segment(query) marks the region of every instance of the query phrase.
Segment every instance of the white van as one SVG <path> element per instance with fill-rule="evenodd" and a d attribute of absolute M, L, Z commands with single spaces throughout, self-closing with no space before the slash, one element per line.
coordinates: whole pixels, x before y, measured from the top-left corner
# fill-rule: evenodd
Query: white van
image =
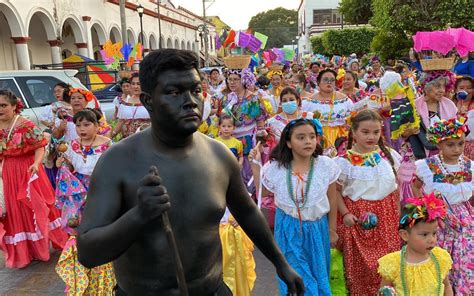
<path fill-rule="evenodd" d="M 75 88 L 87 88 L 74 76 L 79 72 L 76 70 L 22 70 L 18 71 L 0 71 L 0 89 L 6 89 L 11 91 L 23 100 L 25 107 L 21 115 L 31 120 L 40 127 L 45 128 L 39 123 L 39 118 L 46 106 L 56 101 L 53 91 L 55 85 L 60 82 L 64 82 Z M 115 110 L 112 103 L 102 103 L 101 108 L 107 118 L 111 119 Z"/>

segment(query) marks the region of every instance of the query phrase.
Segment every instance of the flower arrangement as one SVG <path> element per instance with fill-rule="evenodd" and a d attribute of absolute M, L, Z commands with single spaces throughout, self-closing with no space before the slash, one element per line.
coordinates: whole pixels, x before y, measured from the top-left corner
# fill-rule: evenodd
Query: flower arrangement
<path fill-rule="evenodd" d="M 445 140 L 449 139 L 453 139 L 460 138 L 462 134 L 467 132 L 468 128 L 464 121 L 466 120 L 463 116 L 458 119 L 455 118 L 447 120 L 441 120 L 434 123 L 428 130 L 428 138 L 432 143 L 437 144 Z"/>

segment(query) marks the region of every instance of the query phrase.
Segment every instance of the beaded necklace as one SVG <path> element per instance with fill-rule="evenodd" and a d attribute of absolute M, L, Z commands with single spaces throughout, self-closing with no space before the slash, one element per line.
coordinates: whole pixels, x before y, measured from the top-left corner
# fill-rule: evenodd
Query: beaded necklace
<path fill-rule="evenodd" d="M 408 290 L 406 279 L 405 268 L 406 270 L 406 257 L 405 259 L 406 251 L 406 246 L 407 245 L 403 246 L 400 255 L 401 253 L 401 258 L 400 265 L 401 263 L 400 274 L 403 291 L 403 295 L 409 295 Z M 442 281 L 441 274 L 441 270 L 439 262 L 434 254 L 430 251 L 430 257 L 431 259 L 434 263 L 436 269 L 437 279 L 437 294 L 435 295 L 440 295 L 441 293 L 441 285 Z"/>
<path fill-rule="evenodd" d="M 302 208 L 306 205 L 308 198 L 309 190 L 311 186 L 312 179 L 314 171 L 314 157 L 311 157 L 310 164 L 310 166 L 306 182 L 306 186 L 304 194 L 302 196 L 300 202 L 297 198 L 294 193 L 293 183 L 291 178 L 292 174 L 292 166 L 290 161 L 289 167 L 287 170 L 287 185 L 288 193 L 291 199 L 295 205 L 297 209 L 301 227 L 302 229 L 302 225 L 301 208 Z"/>

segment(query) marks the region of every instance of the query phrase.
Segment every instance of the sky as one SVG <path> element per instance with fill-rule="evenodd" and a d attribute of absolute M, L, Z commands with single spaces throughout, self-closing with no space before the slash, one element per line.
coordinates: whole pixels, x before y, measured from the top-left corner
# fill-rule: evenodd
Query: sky
<path fill-rule="evenodd" d="M 211 16 L 217 15 L 227 24 L 233 29 L 239 30 L 242 29 L 247 29 L 249 21 L 255 15 L 261 12 L 279 7 L 284 7 L 284 8 L 297 10 L 301 0 L 214 0 L 214 2 L 206 11 L 206 15 Z M 170 0 L 176 7 L 181 6 L 191 11 L 196 14 L 201 16 L 203 11 L 201 0 Z M 211 2 L 206 2 L 206 7 L 208 7 Z"/>

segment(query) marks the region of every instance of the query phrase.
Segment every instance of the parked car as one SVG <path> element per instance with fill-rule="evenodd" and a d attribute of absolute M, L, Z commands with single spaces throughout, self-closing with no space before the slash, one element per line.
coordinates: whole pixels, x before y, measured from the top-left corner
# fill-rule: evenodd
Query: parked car
<path fill-rule="evenodd" d="M 111 84 L 106 87 L 93 91 L 94 94 L 100 102 L 113 102 L 114 99 L 122 92 L 119 84 Z"/>
<path fill-rule="evenodd" d="M 39 122 L 39 118 L 46 106 L 56 101 L 53 91 L 55 85 L 60 82 L 64 82 L 75 88 L 87 88 L 74 76 L 79 71 L 75 70 L 26 70 L 22 71 L 0 71 L 0 89 L 8 89 L 21 98 L 25 106 L 22 115 L 29 119 L 42 128 L 45 127 Z M 105 114 L 106 118 L 112 119 L 115 109 L 114 105 L 110 102 L 103 102 L 100 107 Z"/>

